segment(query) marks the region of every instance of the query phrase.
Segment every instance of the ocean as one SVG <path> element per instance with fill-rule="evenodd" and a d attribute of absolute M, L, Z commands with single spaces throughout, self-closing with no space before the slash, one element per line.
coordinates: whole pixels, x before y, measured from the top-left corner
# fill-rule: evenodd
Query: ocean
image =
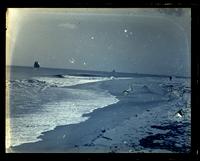
<path fill-rule="evenodd" d="M 9 106 L 10 130 L 10 135 L 7 135 L 7 140 L 10 140 L 8 146 L 14 146 L 29 142 L 34 142 L 39 140 L 38 137 L 42 132 L 52 130 L 57 126 L 78 123 L 84 121 L 89 118 L 81 116 L 84 114 L 89 113 L 98 108 L 102 108 L 111 104 L 118 102 L 117 98 L 106 91 L 98 89 L 94 90 L 89 89 L 85 90 L 81 89 L 71 88 L 70 87 L 81 84 L 103 81 L 113 79 L 108 77 L 108 73 L 101 72 L 97 73 L 92 72 L 75 70 L 55 69 L 44 68 L 36 69 L 29 67 L 7 67 L 7 70 L 10 71 L 10 80 L 6 80 L 6 86 L 10 93 L 7 97 L 10 104 Z"/>

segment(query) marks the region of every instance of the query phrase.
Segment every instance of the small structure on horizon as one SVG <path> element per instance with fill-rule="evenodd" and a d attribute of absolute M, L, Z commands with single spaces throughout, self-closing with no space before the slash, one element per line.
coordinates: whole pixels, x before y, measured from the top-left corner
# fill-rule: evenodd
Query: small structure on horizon
<path fill-rule="evenodd" d="M 113 79 L 116 77 L 116 71 L 114 70 L 113 69 L 111 73 L 110 71 L 110 78 Z"/>
<path fill-rule="evenodd" d="M 113 69 L 111 73 L 113 77 L 114 76 L 116 75 L 116 71 Z"/>
<path fill-rule="evenodd" d="M 40 68 L 40 65 L 37 60 L 36 62 L 35 60 L 34 64 L 34 68 Z"/>

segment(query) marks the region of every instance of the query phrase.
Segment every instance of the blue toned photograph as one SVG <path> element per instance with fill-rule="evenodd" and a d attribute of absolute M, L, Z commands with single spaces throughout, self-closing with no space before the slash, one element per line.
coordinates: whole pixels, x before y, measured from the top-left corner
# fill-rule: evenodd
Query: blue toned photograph
<path fill-rule="evenodd" d="M 6 135 L 6 153 L 191 153 L 191 8 L 185 8 L 54 8 L 8 8 L 6 14 Z"/>

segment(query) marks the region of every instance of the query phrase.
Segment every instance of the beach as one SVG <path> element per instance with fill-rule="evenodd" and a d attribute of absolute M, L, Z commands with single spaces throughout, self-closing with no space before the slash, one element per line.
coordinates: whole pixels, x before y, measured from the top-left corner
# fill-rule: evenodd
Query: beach
<path fill-rule="evenodd" d="M 191 146 L 191 111 L 193 104 L 191 105 L 191 96 L 196 92 L 191 89 L 191 84 L 198 84 L 197 77 L 192 82 L 191 53 L 191 8 L 161 8 L 156 4 L 156 8 L 110 8 L 110 3 L 106 3 L 107 8 L 51 8 L 7 8 L 6 13 L 6 27 L 5 98 L 5 153 L 153 153 L 178 153 L 184 158 L 186 154 L 197 153 L 194 138 Z M 192 102 L 195 103 L 196 96 Z"/>
<path fill-rule="evenodd" d="M 66 87 L 64 88 L 84 90 L 105 91 L 116 97 L 118 101 L 105 107 L 94 109 L 93 111 L 83 114 L 82 117 L 87 119 L 78 123 L 74 123 L 67 125 L 57 126 L 53 130 L 45 131 L 37 138 L 40 140 L 32 143 L 26 143 L 9 148 L 10 152 L 24 153 L 29 152 L 38 153 L 49 153 L 53 152 L 58 153 L 135 153 L 150 153 L 154 152 L 159 153 L 189 152 L 191 145 L 191 128 L 190 121 L 191 117 L 190 112 L 190 93 L 187 93 L 182 96 L 181 94 L 184 87 L 189 85 L 189 83 L 185 84 L 185 81 L 180 81 L 178 78 L 175 82 L 170 82 L 164 78 L 138 77 L 139 78 L 112 79 L 103 81 L 87 83 Z M 167 91 L 169 83 L 173 85 L 174 88 L 172 94 Z M 123 91 L 129 88 L 130 84 L 134 87 L 129 93 Z M 177 115 L 177 112 L 181 109 L 185 115 L 181 116 Z M 177 88 L 180 84 L 182 87 Z"/>

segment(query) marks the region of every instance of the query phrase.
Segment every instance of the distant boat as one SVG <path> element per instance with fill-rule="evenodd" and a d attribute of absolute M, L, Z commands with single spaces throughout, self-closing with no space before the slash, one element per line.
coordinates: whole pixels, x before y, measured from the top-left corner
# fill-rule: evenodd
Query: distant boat
<path fill-rule="evenodd" d="M 116 71 L 114 69 L 111 73 L 111 77 L 114 78 L 116 75 Z"/>
<path fill-rule="evenodd" d="M 34 68 L 40 68 L 40 65 L 37 60 L 36 62 L 35 60 L 34 64 Z"/>

